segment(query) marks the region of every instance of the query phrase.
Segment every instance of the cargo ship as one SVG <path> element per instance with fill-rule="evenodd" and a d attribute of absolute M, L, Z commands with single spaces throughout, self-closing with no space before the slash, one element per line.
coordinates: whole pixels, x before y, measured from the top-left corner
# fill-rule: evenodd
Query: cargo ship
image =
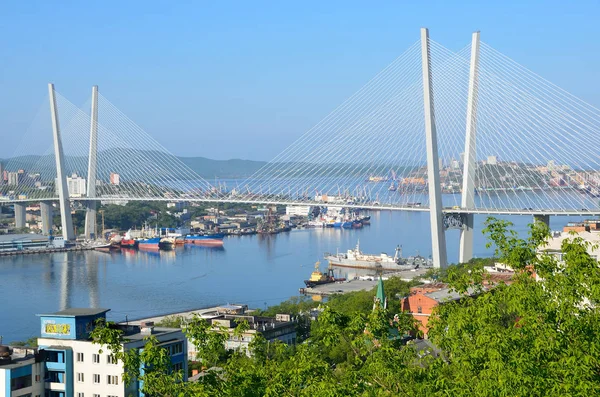
<path fill-rule="evenodd" d="M 360 249 L 358 241 L 356 247 L 344 253 L 331 254 L 326 252 L 325 259 L 328 260 L 330 265 L 341 267 L 365 269 L 392 270 L 410 270 L 414 269 L 418 266 L 415 262 L 409 263 L 403 258 L 401 248 L 398 246 L 393 257 L 385 253 L 378 255 L 364 254 Z"/>
<path fill-rule="evenodd" d="M 186 236 L 184 240 L 187 244 L 210 245 L 218 246 L 219 245 L 223 245 L 224 234 L 214 234 L 210 235 L 190 235 Z"/>
<path fill-rule="evenodd" d="M 150 238 L 138 240 L 138 247 L 139 249 L 143 249 L 158 250 L 159 248 L 160 243 L 161 239 L 160 237 L 153 237 L 155 238 Z"/>
<path fill-rule="evenodd" d="M 333 270 L 330 265 L 326 274 L 321 272 L 319 267 L 321 262 L 315 262 L 315 270 L 311 274 L 310 278 L 308 280 L 304 280 L 306 287 L 311 288 L 318 285 L 333 283 L 337 281 L 345 281 L 345 278 L 335 278 L 333 275 Z"/>

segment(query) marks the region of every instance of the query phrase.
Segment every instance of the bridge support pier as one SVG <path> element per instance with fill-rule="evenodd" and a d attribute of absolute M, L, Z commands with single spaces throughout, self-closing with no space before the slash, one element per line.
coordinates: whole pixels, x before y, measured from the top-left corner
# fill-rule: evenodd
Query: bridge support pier
<path fill-rule="evenodd" d="M 42 235 L 49 235 L 52 229 L 53 223 L 53 209 L 52 202 L 46 201 L 42 201 L 44 202 L 40 202 L 41 215 L 42 227 Z"/>
<path fill-rule="evenodd" d="M 90 138 L 88 172 L 87 191 L 87 197 L 91 199 L 96 198 L 97 161 L 97 153 L 98 113 L 98 86 L 93 86 L 92 91 L 91 116 Z M 97 222 L 96 207 L 97 204 L 95 200 L 89 200 L 86 202 L 85 235 L 85 239 L 96 239 L 96 220 Z"/>
<path fill-rule="evenodd" d="M 428 29 L 422 27 L 421 32 L 422 66 L 423 85 L 424 95 L 424 112 L 426 140 L 427 164 L 428 177 L 430 217 L 432 244 L 432 258 L 434 267 L 439 268 L 443 268 L 447 266 L 447 260 L 445 234 L 443 225 L 444 217 L 442 210 L 442 205 L 437 142 L 433 98 L 433 91 L 431 77 L 430 47 Z"/>
<path fill-rule="evenodd" d="M 464 219 L 463 227 L 460 232 L 459 253 L 459 263 L 465 263 L 473 258 L 474 234 L 474 214 L 468 213 L 463 215 L 463 221 Z"/>
<path fill-rule="evenodd" d="M 550 215 L 534 215 L 534 222 L 540 222 L 544 224 L 549 227 L 550 227 Z"/>
<path fill-rule="evenodd" d="M 57 105 L 55 95 L 54 85 L 51 82 L 48 86 L 49 92 L 51 116 L 53 132 L 53 138 L 57 175 L 57 184 L 59 199 L 59 203 L 61 218 L 62 235 L 65 240 L 70 241 L 75 240 L 75 236 L 73 226 L 71 212 L 69 194 L 64 166 L 64 160 L 62 142 L 61 140 Z"/>
<path fill-rule="evenodd" d="M 466 130 L 463 173 L 463 183 L 461 199 L 461 207 L 465 209 L 471 209 L 475 208 L 475 187 L 476 169 L 477 165 L 476 160 L 476 139 L 478 76 L 479 50 L 480 36 L 479 32 L 473 32 L 472 39 L 468 94 L 466 122 Z M 466 214 L 464 226 L 460 234 L 459 263 L 465 263 L 473 258 L 474 232 L 473 228 L 474 222 L 474 214 Z"/>
<path fill-rule="evenodd" d="M 17 228 L 21 228 L 25 227 L 26 223 L 26 204 L 22 203 L 15 203 L 14 205 L 15 227 Z"/>

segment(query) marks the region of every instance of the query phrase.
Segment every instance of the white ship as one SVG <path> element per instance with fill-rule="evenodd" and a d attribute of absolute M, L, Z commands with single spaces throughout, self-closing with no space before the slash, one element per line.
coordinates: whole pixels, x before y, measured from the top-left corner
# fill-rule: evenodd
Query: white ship
<path fill-rule="evenodd" d="M 416 261 L 414 256 L 409 260 L 402 258 L 402 251 L 400 247 L 396 247 L 395 253 L 393 257 L 385 253 L 379 255 L 365 254 L 360 251 L 359 243 L 358 241 L 356 247 L 349 250 L 345 253 L 330 254 L 326 252 L 325 257 L 331 265 L 341 267 L 367 269 L 392 270 L 411 270 L 421 266 L 428 266 L 430 261 L 426 260 L 422 261 Z"/>

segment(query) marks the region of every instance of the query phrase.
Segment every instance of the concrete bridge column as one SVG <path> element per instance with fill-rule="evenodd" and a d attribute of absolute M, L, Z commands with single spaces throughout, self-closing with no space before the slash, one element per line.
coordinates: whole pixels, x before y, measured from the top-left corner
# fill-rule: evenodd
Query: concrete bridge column
<path fill-rule="evenodd" d="M 550 215 L 541 215 L 537 214 L 535 215 L 534 216 L 534 222 L 541 222 L 545 224 L 546 226 L 550 227 Z"/>
<path fill-rule="evenodd" d="M 467 109 L 465 148 L 464 154 L 463 175 L 463 184 L 461 200 L 461 207 L 465 209 L 471 209 L 475 208 L 475 186 L 477 163 L 476 139 L 478 78 L 479 50 L 479 32 L 473 32 L 472 39 Z M 473 228 L 474 222 L 474 216 L 471 212 L 463 218 L 465 222 L 460 234 L 459 263 L 465 263 L 473 258 L 474 232 Z"/>
<path fill-rule="evenodd" d="M 26 204 L 22 203 L 15 203 L 14 205 L 15 223 L 15 227 L 17 228 L 21 228 L 25 227 L 26 221 Z"/>
<path fill-rule="evenodd" d="M 58 109 L 55 95 L 54 84 L 48 84 L 50 103 L 51 117 L 53 132 L 54 151 L 55 157 L 57 176 L 57 184 L 61 217 L 62 235 L 66 241 L 71 241 L 75 240 L 75 236 L 72 221 L 69 193 L 65 171 L 65 166 L 62 142 L 61 140 L 60 129 L 58 118 Z"/>
<path fill-rule="evenodd" d="M 473 254 L 474 226 L 474 214 L 468 213 L 463 215 L 463 228 L 460 232 L 459 257 L 459 263 L 465 263 L 473 258 Z"/>
<path fill-rule="evenodd" d="M 42 226 L 42 234 L 49 235 L 53 225 L 53 207 L 52 202 L 46 201 L 40 203 L 41 214 Z"/>
<path fill-rule="evenodd" d="M 427 165 L 429 193 L 429 204 L 432 244 L 432 252 L 433 266 L 437 268 L 443 268 L 447 266 L 447 261 L 445 232 L 443 226 L 444 215 L 442 211 L 442 202 L 439 169 L 437 139 L 434 110 L 433 93 L 433 88 L 431 79 L 430 48 L 428 29 L 422 27 L 421 32 L 422 68 L 424 99 L 424 121 L 426 137 Z"/>
<path fill-rule="evenodd" d="M 92 199 L 96 197 L 97 162 L 98 106 L 98 86 L 93 86 L 92 91 L 91 121 L 90 134 L 89 160 L 88 165 L 87 197 Z M 95 200 L 90 200 L 86 202 L 85 232 L 84 233 L 86 239 L 96 239 L 96 208 L 97 204 Z"/>

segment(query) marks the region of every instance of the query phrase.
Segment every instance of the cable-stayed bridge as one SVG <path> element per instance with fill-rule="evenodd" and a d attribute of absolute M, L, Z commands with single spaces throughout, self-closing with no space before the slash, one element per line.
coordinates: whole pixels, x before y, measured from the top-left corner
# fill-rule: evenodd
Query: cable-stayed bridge
<path fill-rule="evenodd" d="M 71 202 L 79 201 L 87 207 L 85 235 L 89 237 L 96 228 L 96 202 L 144 201 L 229 202 L 270 204 L 343 205 L 349 207 L 430 212 L 434 265 L 446 265 L 444 230 L 450 227 L 461 228 L 460 261 L 472 258 L 473 214 L 529 214 L 547 223 L 550 215 L 598 215 L 600 190 L 600 111 L 549 82 L 481 41 L 476 31 L 470 44 L 455 52 L 428 38 L 428 30 L 421 30 L 421 38 L 337 108 L 249 178 L 230 182 L 226 187 L 208 182 L 168 151 L 94 88 L 89 102 L 78 107 L 49 86 L 49 102 L 38 115 L 25 142 L 5 165 L 8 178 L 0 187 L 0 202 L 15 205 L 16 226 L 25 225 L 25 203 L 40 201 L 43 219 L 51 220 L 52 202 L 60 202 L 62 227 L 66 239 L 75 239 L 68 209 Z M 203 144 L 200 136 L 191 144 Z"/>

